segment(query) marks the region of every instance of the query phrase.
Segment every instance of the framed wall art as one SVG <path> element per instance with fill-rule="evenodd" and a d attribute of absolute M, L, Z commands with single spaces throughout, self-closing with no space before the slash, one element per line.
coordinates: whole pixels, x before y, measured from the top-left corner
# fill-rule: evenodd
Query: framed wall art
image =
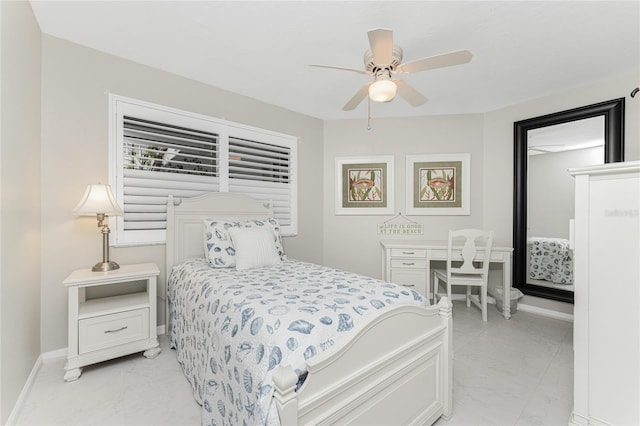
<path fill-rule="evenodd" d="M 470 215 L 470 154 L 466 153 L 451 154 L 410 155 L 406 157 L 407 180 L 406 185 L 406 214 L 411 215 Z"/>
<path fill-rule="evenodd" d="M 337 215 L 385 215 L 394 213 L 393 181 L 394 171 L 394 156 L 351 157 L 337 157 L 335 166 L 336 174 L 336 196 L 335 203 Z"/>

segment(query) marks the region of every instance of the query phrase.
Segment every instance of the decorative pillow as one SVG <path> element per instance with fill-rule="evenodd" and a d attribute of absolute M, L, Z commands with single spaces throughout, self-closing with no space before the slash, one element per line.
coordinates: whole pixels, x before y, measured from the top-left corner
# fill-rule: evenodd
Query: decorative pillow
<path fill-rule="evenodd" d="M 280 264 L 281 259 L 277 251 L 272 231 L 265 227 L 232 227 L 227 230 L 235 247 L 235 261 L 237 270 L 244 270 Z"/>
<path fill-rule="evenodd" d="M 229 234 L 229 229 L 234 228 L 256 228 L 269 230 L 280 259 L 284 259 L 284 252 L 280 232 L 280 228 L 278 220 L 274 218 L 262 220 L 254 220 L 236 221 L 222 218 L 204 219 L 205 230 L 204 241 L 204 250 L 212 267 L 223 268 L 232 267 L 236 266 L 235 254 L 236 250 Z"/>
<path fill-rule="evenodd" d="M 207 256 L 210 264 L 214 267 L 223 268 L 235 266 L 235 249 L 228 231 L 231 227 L 240 227 L 240 222 L 234 222 L 223 219 L 204 219 L 205 228 L 204 243 L 205 253 Z"/>

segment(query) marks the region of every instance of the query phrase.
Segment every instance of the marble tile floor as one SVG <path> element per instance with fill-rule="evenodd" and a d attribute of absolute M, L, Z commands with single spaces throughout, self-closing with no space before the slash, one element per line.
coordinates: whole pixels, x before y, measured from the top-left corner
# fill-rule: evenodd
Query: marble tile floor
<path fill-rule="evenodd" d="M 464 301 L 454 301 L 454 413 L 451 419 L 437 421 L 436 426 L 525 425 L 566 425 L 572 408 L 573 355 L 571 323 L 522 312 L 515 313 L 511 320 L 503 320 L 493 304 L 489 308 L 488 323 L 482 323 L 477 307 L 466 308 Z M 165 337 L 161 336 L 162 353 L 155 360 L 149 360 L 137 354 L 87 367 L 78 381 L 69 383 L 63 381 L 64 358 L 43 364 L 17 418 L 16 425 L 199 425 L 200 407 L 192 397 L 190 388 Z"/>

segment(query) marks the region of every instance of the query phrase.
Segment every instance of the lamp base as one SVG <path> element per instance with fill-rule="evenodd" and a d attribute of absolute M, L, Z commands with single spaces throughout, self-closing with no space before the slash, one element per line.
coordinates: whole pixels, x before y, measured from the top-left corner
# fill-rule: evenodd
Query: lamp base
<path fill-rule="evenodd" d="M 118 269 L 120 268 L 118 264 L 116 262 L 110 261 L 106 261 L 108 262 L 100 262 L 93 266 L 92 271 L 95 272 L 105 272 L 113 270 Z"/>

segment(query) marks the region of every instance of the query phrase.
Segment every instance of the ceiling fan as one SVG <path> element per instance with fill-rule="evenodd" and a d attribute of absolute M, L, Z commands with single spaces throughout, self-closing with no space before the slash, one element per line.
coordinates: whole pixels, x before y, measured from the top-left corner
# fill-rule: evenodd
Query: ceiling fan
<path fill-rule="evenodd" d="M 350 71 L 371 76 L 374 80 L 362 86 L 350 100 L 341 108 L 346 111 L 352 110 L 360 104 L 368 94 L 371 100 L 377 102 L 390 102 L 398 94 L 413 106 L 421 106 L 428 99 L 404 81 L 396 78 L 392 78 L 394 74 L 405 74 L 467 63 L 471 60 L 472 54 L 467 50 L 461 50 L 415 60 L 402 64 L 403 53 L 401 48 L 393 44 L 393 33 L 391 29 L 378 28 L 367 32 L 371 49 L 366 51 L 364 57 L 365 70 L 325 65 L 310 65 L 310 66 Z"/>

